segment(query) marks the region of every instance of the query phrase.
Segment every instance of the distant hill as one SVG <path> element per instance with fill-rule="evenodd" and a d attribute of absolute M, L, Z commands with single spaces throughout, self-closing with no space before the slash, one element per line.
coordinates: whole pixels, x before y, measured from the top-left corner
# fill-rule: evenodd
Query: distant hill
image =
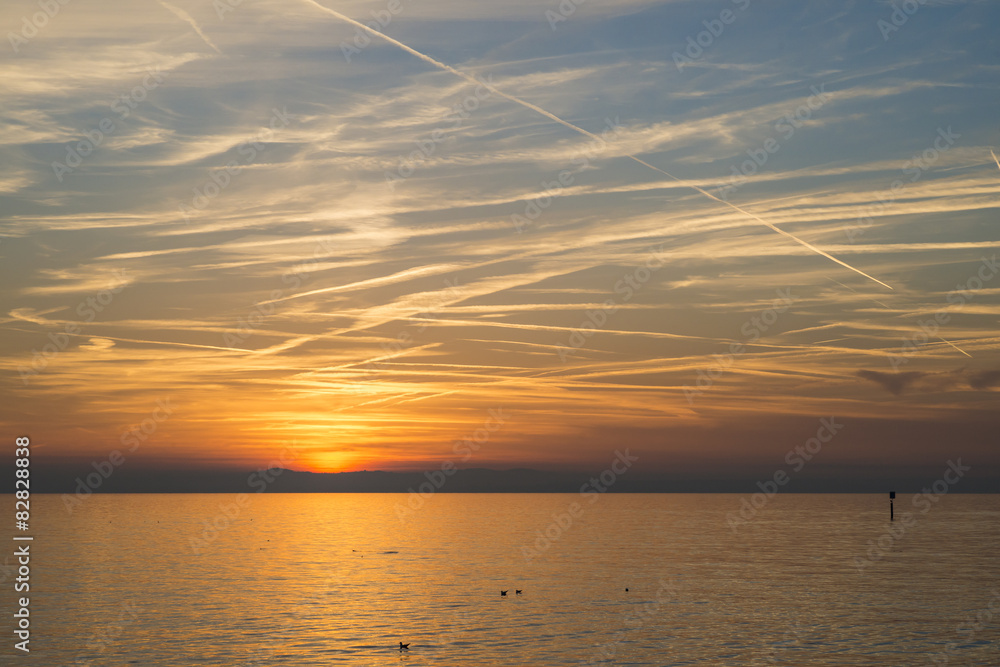
<path fill-rule="evenodd" d="M 88 462 L 72 466 L 32 469 L 31 482 L 32 493 L 87 494 L 92 493 L 387 493 L 426 493 L 432 489 L 436 493 L 572 493 L 595 490 L 590 480 L 599 473 L 545 471 L 523 468 L 502 470 L 475 468 L 456 470 L 449 476 L 439 470 L 424 472 L 363 471 L 334 473 L 314 473 L 286 469 L 230 471 L 130 469 L 126 464 L 104 479 Z M 644 475 L 637 470 L 622 474 L 606 491 L 614 493 L 757 493 L 760 476 L 749 469 L 742 476 L 715 479 L 676 474 Z M 861 477 L 844 474 L 797 478 L 780 490 L 784 493 L 885 493 L 889 490 L 914 493 L 927 486 L 927 478 L 915 475 L 912 471 L 899 471 L 881 476 Z M 954 493 L 1000 493 L 1000 481 L 995 477 L 969 477 Z M 14 469 L 0 466 L 0 493 L 13 493 Z"/>
<path fill-rule="evenodd" d="M 95 487 L 93 482 L 98 481 L 93 469 L 82 468 L 35 473 L 32 482 L 33 491 L 45 493 L 74 493 L 85 482 L 90 474 L 89 486 L 100 493 L 168 493 L 255 492 L 288 493 L 366 492 L 375 493 L 441 492 L 482 493 L 553 492 L 577 493 L 591 476 L 583 473 L 552 472 L 521 468 L 505 470 L 474 468 L 455 470 L 449 475 L 439 470 L 420 472 L 365 471 L 334 473 L 318 473 L 279 469 L 238 472 L 182 471 L 117 470 Z M 621 478 L 614 485 L 614 491 L 636 491 L 669 490 L 665 488 L 650 488 L 650 482 L 631 481 Z"/>

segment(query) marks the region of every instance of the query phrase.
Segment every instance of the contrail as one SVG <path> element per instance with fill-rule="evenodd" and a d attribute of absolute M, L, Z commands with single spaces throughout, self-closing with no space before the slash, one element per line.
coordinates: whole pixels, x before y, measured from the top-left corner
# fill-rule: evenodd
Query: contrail
<path fill-rule="evenodd" d="M 157 0 L 161 5 L 173 13 L 179 18 L 189 24 L 203 41 L 214 50 L 221 55 L 222 53 L 208 38 L 189 14 L 182 9 L 169 4 L 163 0 Z"/>
<path fill-rule="evenodd" d="M 972 355 L 966 352 L 950 341 L 944 338 L 939 335 L 935 334 L 935 337 L 952 347 L 959 352 L 967 357 L 972 358 Z M 828 279 L 849 290 L 857 294 L 858 292 L 852 288 L 834 279 L 827 276 Z M 871 298 L 870 300 L 891 311 L 890 307 L 880 301 Z"/>
<path fill-rule="evenodd" d="M 936 336 L 941 340 L 949 345 L 955 349 L 959 352 L 967 357 L 972 358 L 972 356 L 963 350 L 953 343 L 942 337 Z"/>
<path fill-rule="evenodd" d="M 110 340 L 121 342 L 128 342 L 154 345 L 175 346 L 205 349 L 210 349 L 239 352 L 256 352 L 240 348 L 226 347 L 201 344 L 184 343 L 180 342 L 136 339 L 103 335 L 98 336 L 93 334 L 63 332 L 68 336 L 82 338 L 104 338 Z M 12 327 L 4 327 L 9 330 L 30 333 L 37 333 L 31 330 Z"/>
<path fill-rule="evenodd" d="M 996 155 L 991 148 L 990 152 L 998 167 L 999 169 L 1000 167 L 1000 159 L 998 159 Z"/>
<path fill-rule="evenodd" d="M 438 68 L 451 73 L 471 83 L 483 86 L 495 94 L 542 115 L 578 133 L 603 143 L 604 140 L 590 132 L 558 117 L 545 109 L 514 96 L 503 92 L 486 82 L 478 80 L 472 76 L 422 53 L 358 21 L 320 4 L 314 0 L 304 0 L 307 2 L 347 23 L 355 26 L 404 50 L 414 56 Z M 816 253 L 891 290 L 891 286 L 850 265 L 809 243 L 738 206 L 715 196 L 698 186 L 689 183 L 631 154 L 625 154 L 628 158 L 706 196 L 711 199 L 747 216 Z"/>
<path fill-rule="evenodd" d="M 348 284 L 316 289 L 300 293 L 259 302 L 261 306 L 313 295 L 337 291 L 354 289 L 378 285 L 391 284 L 395 281 L 416 276 L 433 275 L 453 271 L 458 267 L 451 265 L 437 266 L 429 266 L 407 269 L 388 276 L 359 281 Z"/>

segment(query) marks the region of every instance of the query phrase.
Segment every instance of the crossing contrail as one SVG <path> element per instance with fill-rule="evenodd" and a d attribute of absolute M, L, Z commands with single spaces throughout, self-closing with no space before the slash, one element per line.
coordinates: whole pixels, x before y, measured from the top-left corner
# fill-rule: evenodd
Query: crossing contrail
<path fill-rule="evenodd" d="M 600 137 L 559 117 L 536 105 L 499 90 L 492 85 L 422 53 L 409 46 L 341 13 L 320 4 L 314 0 L 304 0 L 307 2 L 347 23 L 356 26 L 430 64 L 474 84 L 483 86 L 490 92 L 531 110 L 565 127 L 590 138 L 603 142 Z M 891 290 L 893 289 L 890 285 L 854 267 L 798 237 L 782 229 L 752 213 L 730 202 L 719 198 L 700 187 L 689 183 L 631 154 L 626 154 L 626 157 L 683 185 L 754 220 L 814 252 Z"/>
<path fill-rule="evenodd" d="M 999 169 L 1000 167 L 1000 159 L 998 159 L 996 155 L 991 148 L 990 152 L 998 167 Z"/>
<path fill-rule="evenodd" d="M 972 355 L 968 353 L 949 340 L 945 339 L 939 335 L 935 334 L 935 337 L 952 347 L 959 352 L 967 357 L 972 358 Z M 856 290 L 828 276 L 827 279 L 857 294 L 859 294 Z M 888 310 L 892 309 L 890 307 L 880 301 L 873 299 L 869 299 Z"/>

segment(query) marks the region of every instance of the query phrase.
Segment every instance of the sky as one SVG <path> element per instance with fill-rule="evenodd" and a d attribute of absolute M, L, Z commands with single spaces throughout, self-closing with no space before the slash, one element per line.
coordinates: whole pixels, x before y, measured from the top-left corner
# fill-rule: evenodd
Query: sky
<path fill-rule="evenodd" d="M 911 472 L 930 481 L 958 457 L 981 478 L 999 475 L 1000 371 L 999 161 L 1000 9 L 994 3 L 928 0 L 922 3 L 600 0 L 486 3 L 452 0 L 162 0 L 37 2 L 10 0 L 0 5 L 0 362 L 3 433 L 32 437 L 35 465 L 88 467 L 117 453 L 132 469 L 249 469 L 277 461 L 310 471 L 419 470 L 443 466 L 600 471 L 627 447 L 644 474 L 707 479 L 764 475 L 786 468 L 794 448 L 810 447 L 805 474 L 849 479 Z"/>

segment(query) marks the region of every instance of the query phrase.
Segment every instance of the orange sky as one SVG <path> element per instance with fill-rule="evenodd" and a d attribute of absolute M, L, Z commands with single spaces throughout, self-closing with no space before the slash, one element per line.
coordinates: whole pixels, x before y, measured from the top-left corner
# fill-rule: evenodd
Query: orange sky
<path fill-rule="evenodd" d="M 534 4 L 426 3 L 400 18 L 393 36 L 491 86 L 478 86 L 394 44 L 379 43 L 345 57 L 353 27 L 309 3 L 257 2 L 220 19 L 207 3 L 178 2 L 181 13 L 151 5 L 90 14 L 72 9 L 0 62 L 7 134 L 0 135 L 0 332 L 4 431 L 33 437 L 43 464 L 102 460 L 117 448 L 136 467 L 259 467 L 295 448 L 294 468 L 317 471 L 428 468 L 453 459 L 461 467 L 601 468 L 618 446 L 633 446 L 649 474 L 681 470 L 710 477 L 738 466 L 772 466 L 814 433 L 819 419 L 834 416 L 846 423 L 821 465 L 866 467 L 938 464 L 957 454 L 996 466 L 1000 283 L 995 258 L 1000 169 L 990 151 L 998 135 L 981 96 L 996 85 L 967 52 L 947 54 L 917 71 L 910 41 L 878 42 L 845 55 L 835 34 L 786 16 L 787 52 L 733 29 L 694 65 L 678 68 L 672 53 L 698 23 L 695 6 L 629 1 L 590 7 L 553 32 Z M 969 9 L 947 10 L 971 26 L 965 44 L 985 44 L 994 38 Z M 875 24 L 873 16 L 835 19 L 844 36 Z M 0 8 L 0 25 L 19 25 L 23 6 Z M 355 3 L 339 10 L 362 19 L 373 6 Z M 652 37 L 640 28 L 652 18 L 667 31 Z M 459 18 L 473 30 L 448 29 Z"/>

